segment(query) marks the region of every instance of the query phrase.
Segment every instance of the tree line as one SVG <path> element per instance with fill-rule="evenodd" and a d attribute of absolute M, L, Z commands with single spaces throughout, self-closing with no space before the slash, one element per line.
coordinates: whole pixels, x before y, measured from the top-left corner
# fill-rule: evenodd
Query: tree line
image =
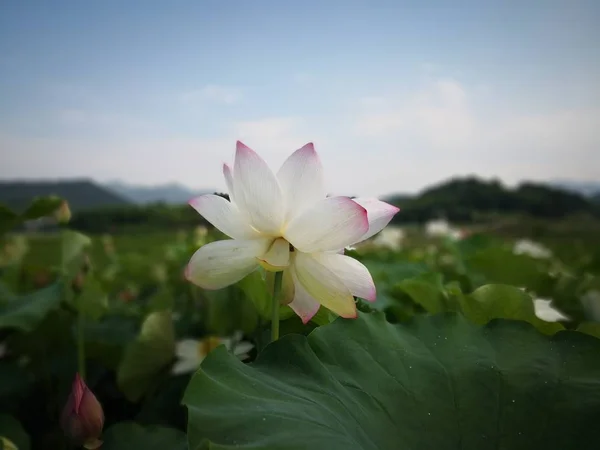
<path fill-rule="evenodd" d="M 394 223 L 423 223 L 429 220 L 443 217 L 453 222 L 466 223 L 492 219 L 497 216 L 510 215 L 526 215 L 539 218 L 558 219 L 580 214 L 600 217 L 600 204 L 581 195 L 545 185 L 528 182 L 524 183 L 513 189 L 506 188 L 500 181 L 486 181 L 472 177 L 451 180 L 425 190 L 417 195 L 411 196 L 391 196 L 383 199 L 401 208 L 401 212 L 395 216 Z M 122 229 L 132 227 L 163 228 L 183 228 L 208 224 L 190 205 L 176 205 L 155 204 L 142 206 L 130 205 L 76 212 L 69 224 L 74 228 L 88 232 L 118 232 Z M 227 194 L 216 193 L 227 198 Z"/>

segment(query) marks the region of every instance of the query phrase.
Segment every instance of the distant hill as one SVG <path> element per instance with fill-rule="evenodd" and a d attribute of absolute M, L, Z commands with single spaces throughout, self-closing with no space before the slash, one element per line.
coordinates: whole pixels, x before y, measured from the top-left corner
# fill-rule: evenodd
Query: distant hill
<path fill-rule="evenodd" d="M 513 189 L 506 188 L 499 180 L 488 181 L 473 177 L 451 179 L 430 187 L 410 198 L 405 195 L 387 197 L 389 202 L 401 208 L 402 213 L 395 216 L 394 220 L 398 222 L 421 222 L 437 217 L 445 217 L 452 221 L 475 221 L 485 217 L 492 217 L 505 214 L 525 214 L 538 217 L 558 218 L 576 214 L 585 214 L 600 216 L 600 209 L 595 201 L 576 192 L 546 184 L 526 182 Z"/>
<path fill-rule="evenodd" d="M 73 212 L 118 206 L 130 205 L 131 202 L 94 182 L 89 180 L 28 181 L 20 180 L 13 181 L 0 181 L 0 203 L 4 204 L 16 211 L 20 211 L 27 207 L 30 202 L 34 197 L 41 196 L 56 195 L 66 199 L 69 203 L 70 208 Z"/>
<path fill-rule="evenodd" d="M 185 204 L 192 198 L 203 194 L 212 193 L 212 191 L 194 191 L 182 185 L 175 183 L 151 186 L 145 186 L 133 185 L 117 181 L 105 184 L 105 187 L 115 193 L 137 204 L 163 203 L 168 204 Z"/>
<path fill-rule="evenodd" d="M 600 182 L 586 182 L 566 180 L 556 180 L 548 183 L 556 187 L 557 187 L 581 194 L 587 197 L 593 197 L 600 198 Z"/>

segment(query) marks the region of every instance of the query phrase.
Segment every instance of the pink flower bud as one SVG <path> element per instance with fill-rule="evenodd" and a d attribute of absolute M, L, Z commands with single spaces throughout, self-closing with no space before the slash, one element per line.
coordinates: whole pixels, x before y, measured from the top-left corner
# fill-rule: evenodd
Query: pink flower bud
<path fill-rule="evenodd" d="M 95 449 L 100 447 L 103 442 L 98 439 L 101 435 L 104 423 L 104 415 L 102 407 L 94 395 L 89 389 L 77 372 L 70 394 L 61 416 L 61 426 L 68 438 L 72 440 L 75 445 L 81 445 L 88 449 Z"/>

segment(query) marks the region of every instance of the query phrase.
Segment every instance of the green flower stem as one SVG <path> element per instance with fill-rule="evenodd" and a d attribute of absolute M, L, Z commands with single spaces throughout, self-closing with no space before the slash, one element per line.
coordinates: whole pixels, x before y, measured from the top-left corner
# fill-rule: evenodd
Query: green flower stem
<path fill-rule="evenodd" d="M 279 337 L 279 318 L 280 300 L 279 300 L 282 284 L 283 270 L 275 273 L 274 285 L 272 303 L 272 309 L 271 332 L 271 340 L 272 342 L 276 341 Z"/>
<path fill-rule="evenodd" d="M 86 377 L 86 369 L 85 352 L 84 329 L 84 314 L 80 311 L 78 312 L 77 335 L 77 340 L 78 362 L 78 371 L 81 378 L 85 381 Z"/>

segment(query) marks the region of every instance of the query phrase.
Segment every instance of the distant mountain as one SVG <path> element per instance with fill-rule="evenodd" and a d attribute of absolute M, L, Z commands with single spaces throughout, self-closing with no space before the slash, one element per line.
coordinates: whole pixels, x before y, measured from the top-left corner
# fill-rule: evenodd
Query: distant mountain
<path fill-rule="evenodd" d="M 72 212 L 107 207 L 130 205 L 130 201 L 90 180 L 81 179 L 81 180 L 32 181 L 26 180 L 0 181 L 0 202 L 17 211 L 25 209 L 34 197 L 56 195 L 67 200 Z"/>
<path fill-rule="evenodd" d="M 600 195 L 600 181 L 598 182 L 572 181 L 574 180 L 556 180 L 549 183 L 552 185 L 566 190 L 567 190 L 579 193 L 587 197 L 594 197 L 598 198 Z"/>
<path fill-rule="evenodd" d="M 117 181 L 105 184 L 105 187 L 115 193 L 137 204 L 163 203 L 170 204 L 185 204 L 193 197 L 208 193 L 212 193 L 212 191 L 195 191 L 190 189 L 185 186 L 175 183 L 159 185 L 147 186 L 134 185 Z"/>

